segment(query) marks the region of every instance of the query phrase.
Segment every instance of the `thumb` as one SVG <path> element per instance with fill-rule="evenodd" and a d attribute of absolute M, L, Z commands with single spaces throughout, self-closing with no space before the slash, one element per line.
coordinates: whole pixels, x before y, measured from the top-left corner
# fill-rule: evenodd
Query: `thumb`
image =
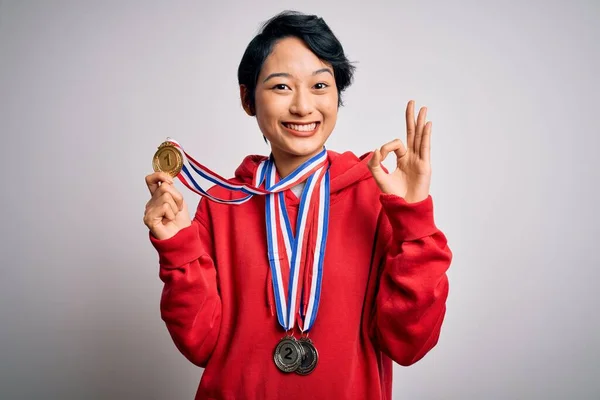
<path fill-rule="evenodd" d="M 368 164 L 370 170 L 373 176 L 377 182 L 381 182 L 382 178 L 383 180 L 387 174 L 384 170 L 381 165 L 382 160 L 382 156 L 380 150 L 381 149 L 376 149 L 373 153 L 371 158 Z"/>

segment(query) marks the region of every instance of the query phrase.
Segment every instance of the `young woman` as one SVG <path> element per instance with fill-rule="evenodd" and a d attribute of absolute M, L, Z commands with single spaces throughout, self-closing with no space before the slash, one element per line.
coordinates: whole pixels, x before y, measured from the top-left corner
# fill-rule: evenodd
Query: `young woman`
<path fill-rule="evenodd" d="M 443 233 L 435 226 L 430 188 L 430 146 L 431 126 L 422 107 L 415 121 L 413 101 L 406 108 L 407 145 L 397 138 L 364 157 L 324 150 L 324 145 L 334 128 L 343 90 L 351 83 L 353 69 L 336 37 L 320 17 L 285 11 L 268 21 L 247 48 L 238 70 L 242 108 L 257 120 L 261 132 L 271 145 L 271 157 L 248 156 L 236 170 L 235 177 L 225 185 L 246 186 L 242 194 L 217 185 L 207 192 L 218 199 L 246 199 L 236 206 L 203 199 L 191 221 L 186 204 L 169 174 L 160 171 L 145 177 L 152 196 L 146 207 L 144 221 L 150 230 L 150 240 L 159 253 L 160 277 L 164 283 L 161 305 L 162 316 L 177 347 L 192 362 L 204 368 L 196 399 L 390 399 L 392 383 L 392 360 L 407 367 L 420 359 L 438 342 L 448 291 L 447 270 L 453 257 Z M 391 152 L 397 159 L 397 168 L 389 174 L 379 165 Z M 190 182 L 182 172 L 178 177 L 186 184 Z"/>

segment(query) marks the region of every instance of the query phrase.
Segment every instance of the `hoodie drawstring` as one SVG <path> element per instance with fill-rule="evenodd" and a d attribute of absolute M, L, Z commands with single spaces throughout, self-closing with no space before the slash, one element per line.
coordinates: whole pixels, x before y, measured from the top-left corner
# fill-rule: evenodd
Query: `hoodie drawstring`
<path fill-rule="evenodd" d="M 266 298 L 267 307 L 270 313 L 270 316 L 274 316 L 274 300 L 273 289 L 271 279 L 271 270 L 272 269 L 268 268 L 266 279 L 266 293 L 267 300 Z"/>

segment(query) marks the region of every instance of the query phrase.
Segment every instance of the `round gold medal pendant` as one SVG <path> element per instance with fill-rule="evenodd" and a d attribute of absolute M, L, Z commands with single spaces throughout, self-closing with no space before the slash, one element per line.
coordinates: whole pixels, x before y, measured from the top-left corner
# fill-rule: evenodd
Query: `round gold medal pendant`
<path fill-rule="evenodd" d="M 166 141 L 159 146 L 153 158 L 153 168 L 155 172 L 163 172 L 167 173 L 174 178 L 179 174 L 183 166 L 183 159 L 180 151 L 172 142 Z"/>
<path fill-rule="evenodd" d="M 304 349 L 293 336 L 284 336 L 279 342 L 274 352 L 274 361 L 279 370 L 286 373 L 294 372 L 301 365 L 304 354 Z"/>

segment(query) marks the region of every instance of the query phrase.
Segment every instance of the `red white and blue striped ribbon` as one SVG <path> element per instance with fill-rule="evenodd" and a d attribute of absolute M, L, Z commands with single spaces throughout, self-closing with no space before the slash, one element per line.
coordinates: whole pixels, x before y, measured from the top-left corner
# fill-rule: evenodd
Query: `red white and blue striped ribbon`
<path fill-rule="evenodd" d="M 306 304 L 307 311 L 305 315 L 301 312 L 298 324 L 303 333 L 309 331 L 314 324 L 320 299 L 321 284 L 328 225 L 329 201 L 329 172 L 325 164 L 307 179 L 301 199 L 296 226 L 296 236 L 292 234 L 291 226 L 286 210 L 284 197 L 281 192 L 279 196 L 271 195 L 267 197 L 266 207 L 267 234 L 269 249 L 269 261 L 271 266 L 273 286 L 279 323 L 286 331 L 292 329 L 295 324 L 298 291 L 300 287 L 300 266 L 304 263 L 306 268 L 312 268 L 312 277 L 308 298 L 303 300 Z M 312 265 L 308 265 L 303 259 L 309 252 L 303 248 L 303 244 L 310 246 L 309 242 L 304 240 L 308 232 L 307 226 L 310 222 L 308 218 L 311 204 L 318 207 L 317 218 L 317 238 Z M 282 277 L 282 260 L 286 261 L 289 268 L 288 294 L 286 299 Z M 267 168 L 267 189 L 275 184 L 275 167 L 271 163 Z M 279 241 L 277 233 L 277 216 L 283 235 L 283 246 Z M 279 256 L 280 249 L 286 252 L 286 258 Z"/>
<path fill-rule="evenodd" d="M 327 160 L 327 154 L 325 149 L 321 152 L 309 160 L 285 178 L 272 187 L 271 190 L 266 190 L 259 187 L 262 182 L 253 186 L 232 182 L 213 172 L 198 162 L 186 152 L 180 144 L 173 139 L 169 138 L 166 140 L 172 143 L 175 147 L 179 149 L 183 158 L 183 165 L 182 170 L 177 177 L 188 188 L 198 194 L 219 203 L 232 204 L 241 204 L 247 201 L 254 195 L 267 195 L 271 193 L 275 193 L 282 192 L 304 181 L 308 175 L 312 174 L 324 164 Z M 196 181 L 193 176 L 193 172 L 199 175 L 203 178 L 217 185 L 233 191 L 239 191 L 249 195 L 239 199 L 221 199 L 208 194 Z M 259 165 L 256 176 L 259 177 L 263 176 L 263 169 L 270 160 L 269 159 Z"/>
<path fill-rule="evenodd" d="M 329 166 L 325 149 L 307 161 L 282 180 L 277 181 L 276 169 L 272 157 L 260 163 L 256 172 L 253 186 L 232 182 L 218 175 L 199 163 L 186 153 L 178 142 L 170 138 L 166 139 L 181 151 L 184 163 L 178 178 L 188 188 L 198 194 L 218 203 L 239 205 L 251 199 L 255 195 L 266 195 L 265 205 L 268 254 L 278 320 L 279 324 L 287 331 L 294 327 L 296 320 L 297 299 L 298 291 L 301 286 L 300 267 L 309 253 L 308 249 L 303 249 L 303 244 L 312 245 L 304 238 L 309 234 L 308 225 L 311 206 L 317 207 L 317 232 L 313 262 L 310 266 L 304 262 L 306 268 L 311 268 L 312 276 L 307 299 L 302 299 L 298 324 L 303 333 L 309 331 L 315 322 L 320 299 L 322 277 L 329 218 Z M 284 191 L 306 180 L 299 208 L 294 236 L 285 206 Z M 248 195 L 238 199 L 221 199 L 208 194 L 194 179 L 193 172 L 215 184 L 230 190 L 244 193 Z M 289 266 L 289 280 L 287 286 L 287 297 L 283 280 L 282 267 Z M 278 232 L 281 228 L 283 243 L 280 242 Z M 286 252 L 285 257 L 280 257 L 280 251 Z"/>

